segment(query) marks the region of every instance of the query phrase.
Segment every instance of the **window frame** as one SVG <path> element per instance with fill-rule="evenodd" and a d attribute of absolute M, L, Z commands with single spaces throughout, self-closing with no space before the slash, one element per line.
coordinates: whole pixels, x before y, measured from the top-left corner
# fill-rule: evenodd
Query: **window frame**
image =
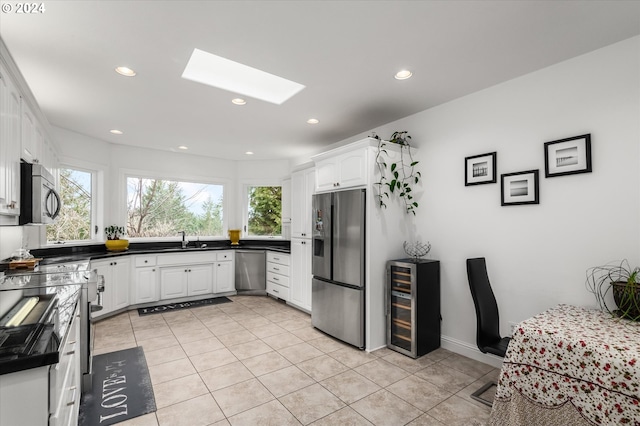
<path fill-rule="evenodd" d="M 104 166 L 76 159 L 61 159 L 54 174 L 57 182 L 57 190 L 60 190 L 60 171 L 63 169 L 70 169 L 91 174 L 91 219 L 90 230 L 91 238 L 84 240 L 74 240 L 48 241 L 47 236 L 47 226 L 42 226 L 40 230 L 40 241 L 44 242 L 41 246 L 46 247 L 75 246 L 90 245 L 102 243 L 104 234 L 100 225 L 103 221 L 104 213 L 102 206 L 104 206 Z"/>
<path fill-rule="evenodd" d="M 148 171 L 129 169 L 124 169 L 120 174 L 120 180 L 119 187 L 121 191 L 120 202 L 121 205 L 118 210 L 119 219 L 116 223 L 122 223 L 125 228 L 128 220 L 128 178 L 134 178 L 151 179 L 169 181 L 175 182 L 222 186 L 222 236 L 205 236 L 185 235 L 185 237 L 191 241 L 202 239 L 207 241 L 222 240 L 227 239 L 229 215 L 229 189 L 230 185 L 228 180 L 199 176 L 181 176 L 169 175 Z M 182 235 L 157 237 L 131 237 L 127 235 L 127 239 L 132 243 L 159 242 L 159 241 L 166 242 L 181 241 Z"/>
<path fill-rule="evenodd" d="M 260 186 L 264 187 L 273 186 L 278 186 L 282 189 L 283 185 L 281 180 L 259 180 L 253 181 L 243 181 L 241 184 L 242 189 L 241 194 L 242 227 L 242 238 L 258 240 L 284 240 L 282 227 L 280 236 L 273 236 L 251 235 L 248 234 L 249 224 L 249 198 L 248 196 L 250 187 L 255 187 Z M 282 224 L 282 210 L 280 213 Z"/>

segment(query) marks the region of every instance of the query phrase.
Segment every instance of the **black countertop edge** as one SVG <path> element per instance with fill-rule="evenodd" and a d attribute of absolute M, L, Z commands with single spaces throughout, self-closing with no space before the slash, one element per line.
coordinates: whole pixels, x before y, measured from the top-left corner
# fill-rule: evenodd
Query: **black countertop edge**
<path fill-rule="evenodd" d="M 33 256 L 42 258 L 41 264 L 49 264 L 75 262 L 93 259 L 101 259 L 125 255 L 151 254 L 193 252 L 220 250 L 239 250 L 243 249 L 254 250 L 267 250 L 285 253 L 290 253 L 290 241 L 286 240 L 241 240 L 239 245 L 231 245 L 229 240 L 210 241 L 202 240 L 200 241 L 190 242 L 187 248 L 182 249 L 179 242 L 159 242 L 131 243 L 126 251 L 114 252 L 107 251 L 104 244 L 35 249 L 30 251 Z M 206 247 L 200 247 L 206 243 Z"/>
<path fill-rule="evenodd" d="M 32 353 L 25 355 L 18 356 L 14 358 L 4 359 L 0 358 L 0 375 L 9 374 L 35 368 L 42 367 L 58 363 L 60 358 L 60 341 L 53 332 L 53 324 L 49 324 L 44 326 L 45 331 L 38 337 L 38 341 L 35 346 L 37 349 Z"/>

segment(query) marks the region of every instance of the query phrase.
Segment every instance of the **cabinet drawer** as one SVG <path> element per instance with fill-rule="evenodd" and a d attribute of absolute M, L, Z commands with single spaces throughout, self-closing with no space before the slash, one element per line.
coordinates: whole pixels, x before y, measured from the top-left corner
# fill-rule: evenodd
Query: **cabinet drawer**
<path fill-rule="evenodd" d="M 220 252 L 216 253 L 216 260 L 218 261 L 233 260 L 234 256 L 234 253 L 232 252 Z"/>
<path fill-rule="evenodd" d="M 135 259 L 135 267 L 155 266 L 156 264 L 156 256 L 136 256 Z"/>
<path fill-rule="evenodd" d="M 60 353 L 59 362 L 49 370 L 50 390 L 50 407 L 57 408 L 67 396 L 66 394 L 73 385 L 70 383 L 79 369 L 80 332 L 79 331 L 79 314 L 76 308 L 73 319 L 68 329 L 68 332 L 60 346 Z M 81 391 L 77 388 L 76 392 Z"/>
<path fill-rule="evenodd" d="M 281 264 L 271 262 L 267 262 L 267 272 L 271 272 L 288 277 L 290 276 L 290 272 L 289 267 Z"/>
<path fill-rule="evenodd" d="M 267 280 L 268 282 L 272 282 L 274 283 L 288 288 L 289 286 L 289 277 L 272 273 L 273 272 L 267 272 Z"/>
<path fill-rule="evenodd" d="M 266 285 L 266 292 L 271 295 L 289 302 L 289 288 L 276 284 L 272 282 L 268 281 Z"/>
<path fill-rule="evenodd" d="M 276 263 L 287 266 L 290 265 L 290 255 L 285 253 L 280 253 L 267 251 L 267 262 L 271 262 Z"/>

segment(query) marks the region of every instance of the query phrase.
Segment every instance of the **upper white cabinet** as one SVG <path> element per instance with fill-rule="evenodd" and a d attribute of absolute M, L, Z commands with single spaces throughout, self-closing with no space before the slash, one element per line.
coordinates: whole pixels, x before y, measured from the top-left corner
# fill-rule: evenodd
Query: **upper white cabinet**
<path fill-rule="evenodd" d="M 2 63 L 0 61 L 0 215 L 18 216 L 20 212 L 19 204 L 20 194 L 20 151 L 21 141 L 20 137 L 21 129 L 21 95 Z"/>
<path fill-rule="evenodd" d="M 30 163 L 36 163 L 40 162 L 40 149 L 43 143 L 43 137 L 37 119 L 29 106 L 23 102 L 21 108 L 21 121 L 22 125 L 21 140 L 21 158 Z"/>
<path fill-rule="evenodd" d="M 316 192 L 330 191 L 366 185 L 368 177 L 367 168 L 367 152 L 366 148 L 357 148 L 355 150 L 331 156 L 316 160 L 316 184 L 315 188 Z"/>
<path fill-rule="evenodd" d="M 292 173 L 291 184 L 291 229 L 293 238 L 311 238 L 312 224 L 311 209 L 312 196 L 315 191 L 315 169 L 311 168 Z"/>

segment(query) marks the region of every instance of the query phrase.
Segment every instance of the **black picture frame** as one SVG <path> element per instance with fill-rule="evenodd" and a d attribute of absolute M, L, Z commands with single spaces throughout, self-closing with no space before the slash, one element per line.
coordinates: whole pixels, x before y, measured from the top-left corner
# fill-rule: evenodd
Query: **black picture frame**
<path fill-rule="evenodd" d="M 591 144 L 591 134 L 585 134 L 583 135 L 552 141 L 544 143 L 545 167 L 545 178 L 593 172 L 592 171 Z"/>
<path fill-rule="evenodd" d="M 539 170 L 531 170 L 505 174 L 501 174 L 501 205 L 506 206 L 535 204 L 539 204 Z"/>
<path fill-rule="evenodd" d="M 471 156 L 465 158 L 465 186 L 495 183 L 497 182 L 497 151 L 483 154 Z"/>

